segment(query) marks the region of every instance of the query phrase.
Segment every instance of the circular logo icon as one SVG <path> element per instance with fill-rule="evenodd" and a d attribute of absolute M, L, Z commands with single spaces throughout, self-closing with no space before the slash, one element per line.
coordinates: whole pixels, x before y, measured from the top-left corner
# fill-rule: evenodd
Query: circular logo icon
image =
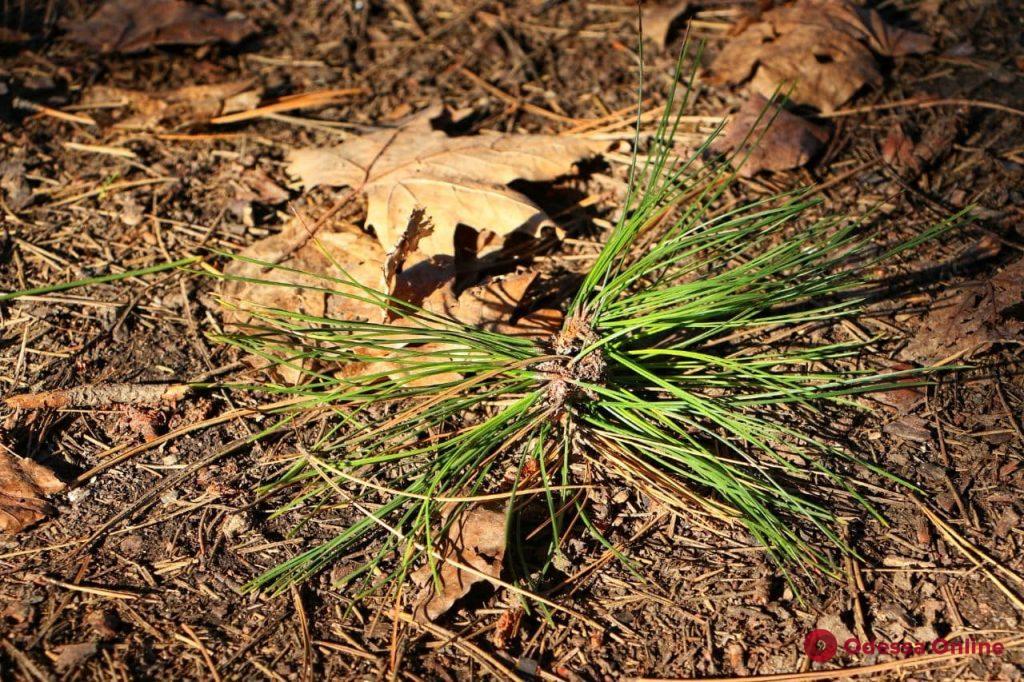
<path fill-rule="evenodd" d="M 831 631 L 822 629 L 817 629 L 808 633 L 804 641 L 804 651 L 810 660 L 816 662 L 826 662 L 832 659 L 836 653 L 838 647 L 838 643 L 836 637 Z"/>

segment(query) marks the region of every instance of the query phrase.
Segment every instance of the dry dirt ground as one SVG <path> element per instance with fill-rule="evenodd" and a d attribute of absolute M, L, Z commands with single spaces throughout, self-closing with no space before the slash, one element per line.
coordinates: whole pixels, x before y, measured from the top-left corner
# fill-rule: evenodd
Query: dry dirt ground
<path fill-rule="evenodd" d="M 846 580 L 803 581 L 798 598 L 744 532 L 668 515 L 619 484 L 606 495 L 606 531 L 640 569 L 631 574 L 590 540 L 573 541 L 570 571 L 592 569 L 550 596 L 603 626 L 558 614 L 551 623 L 529 614 L 503 643 L 491 637 L 514 598 L 481 586 L 433 625 L 395 620 L 391 604 L 370 600 L 356 604 L 332 586 L 329 571 L 283 597 L 244 593 L 240 586 L 337 525 L 327 512 L 295 534 L 255 492 L 294 445 L 287 436 L 227 452 L 224 446 L 261 428 L 260 416 L 229 417 L 257 400 L 222 390 L 201 391 L 173 405 L 112 405 L 20 411 L 0 406 L 0 445 L 51 468 L 72 487 L 54 497 L 51 517 L 0 544 L 0 677 L 7 679 L 474 679 L 487 676 L 597 680 L 631 677 L 725 677 L 861 666 L 885 679 L 1019 680 L 1024 663 L 1023 634 L 1024 508 L 1024 386 L 1019 339 L 977 348 L 970 368 L 947 375 L 924 395 L 864 413 L 830 416 L 863 455 L 916 482 L 950 525 L 935 525 L 909 497 L 878 482 L 872 493 L 891 525 L 851 517 L 848 538 L 861 556 L 845 560 Z M 217 0 L 218 9 L 240 11 L 260 30 L 236 46 L 162 47 L 127 56 L 100 55 L 68 40 L 56 20 L 74 25 L 92 12 L 91 2 L 3 3 L 5 15 L 33 37 L 24 44 L 0 47 L 0 163 L 8 164 L 0 218 L 0 291 L 20 290 L 155 264 L 210 250 L 234 251 L 278 230 L 294 211 L 320 215 L 341 192 L 291 190 L 281 161 L 287 148 L 329 143 L 419 110 L 439 98 L 467 114 L 465 130 L 559 132 L 632 105 L 639 68 L 635 8 L 624 2 L 592 2 Z M 920 250 L 900 267 L 934 272 L 933 280 L 900 292 L 847 331 L 853 336 L 887 335 L 889 359 L 920 335 L 964 332 L 920 328 L 933 302 L 1022 258 L 1024 18 L 1019 3 L 990 0 L 901 1 L 878 3 L 886 17 L 936 36 L 937 48 L 927 55 L 884 62 L 884 83 L 861 91 L 844 114 L 819 120 L 834 131 L 828 149 L 808 169 L 745 180 L 732 190 L 736 200 L 814 182 L 829 211 L 850 214 L 881 206 L 880 225 L 888 237 L 902 237 L 962 206 L 975 205 L 978 222 Z M 4 396 L 90 384 L 233 380 L 251 376 L 239 355 L 207 339 L 221 322 L 207 279 L 179 270 L 0 304 L 0 391 Z M 169 124 L 162 130 L 123 133 L 110 125 L 125 114 L 115 106 L 81 106 L 89 89 L 103 85 L 151 91 L 252 78 L 267 98 L 328 88 L 364 88 L 339 104 L 222 126 Z M 565 253 L 592 253 L 614 208 L 607 198 L 607 178 L 623 178 L 623 164 L 600 162 L 577 177 L 524 190 L 567 225 L 576 240 L 550 255 L 553 270 L 578 268 Z M 1018 644 L 1001 656 L 938 657 L 925 664 L 884 654 L 843 654 L 827 664 L 809 662 L 803 637 L 815 627 L 882 641 L 924 641 L 957 634 Z M 737 15 L 758 2 L 694 2 L 662 50 L 649 50 L 645 62 L 652 105 L 662 101 L 685 24 L 716 53 Z M 897 124 L 914 137 L 951 129 L 922 173 L 897 169 L 882 155 L 885 139 Z M 738 90 L 706 85 L 693 106 L 695 114 L 720 117 L 739 106 Z M 112 463 L 107 450 L 222 416 L 227 418 Z M 93 117 L 94 127 L 30 110 L 24 101 Z M 923 95 L 958 100 L 938 107 L 901 103 Z M 342 217 L 359 223 L 364 208 L 357 199 Z M 265 192 L 265 178 L 286 193 Z M 103 150 L 130 149 L 130 159 Z"/>

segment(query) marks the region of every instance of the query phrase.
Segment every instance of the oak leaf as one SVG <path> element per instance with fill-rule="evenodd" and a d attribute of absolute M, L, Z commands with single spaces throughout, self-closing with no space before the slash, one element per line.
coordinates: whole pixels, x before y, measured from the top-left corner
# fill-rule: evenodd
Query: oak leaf
<path fill-rule="evenodd" d="M 546 181 L 571 172 L 574 163 L 604 150 L 606 143 L 575 137 L 486 133 L 454 137 L 431 127 L 431 121 L 444 112 L 437 106 L 410 117 L 397 128 L 374 132 L 329 149 L 317 148 L 298 149 L 290 153 L 288 171 L 308 188 L 320 185 L 357 187 L 367 195 L 367 226 L 372 227 L 387 252 L 396 248 L 415 208 L 424 207 L 434 226 L 434 232 L 419 244 L 426 254 L 454 255 L 454 233 L 459 224 L 504 235 L 517 231 L 534 235 L 555 226 L 542 209 L 524 195 L 506 185 L 515 180 Z"/>
<path fill-rule="evenodd" d="M 759 21 L 751 22 L 725 45 L 710 67 L 715 80 L 736 84 L 749 80 L 753 91 L 769 97 L 781 89 L 795 102 L 816 107 L 823 112 L 830 112 L 847 101 L 863 86 L 880 82 L 881 78 L 872 50 L 884 56 L 895 56 L 928 51 L 932 45 L 931 37 L 889 26 L 875 10 L 858 7 L 847 0 L 799 0 L 765 12 Z"/>

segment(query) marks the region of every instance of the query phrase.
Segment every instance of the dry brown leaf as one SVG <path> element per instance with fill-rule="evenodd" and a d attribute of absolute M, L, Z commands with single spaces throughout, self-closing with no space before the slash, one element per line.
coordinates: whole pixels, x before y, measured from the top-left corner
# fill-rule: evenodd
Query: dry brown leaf
<path fill-rule="evenodd" d="M 29 459 L 20 457 L 12 453 L 5 447 L 0 447 L 0 532 L 14 534 L 46 517 L 51 511 L 51 506 L 44 500 L 45 495 L 58 492 L 66 486 L 47 468 Z"/>
<path fill-rule="evenodd" d="M 824 112 L 830 112 L 847 101 L 864 85 L 878 83 L 881 77 L 871 50 L 887 55 L 918 53 L 929 50 L 932 42 L 929 37 L 888 26 L 874 10 L 860 8 L 845 0 L 798 0 L 793 3 L 769 10 L 726 44 L 711 66 L 715 80 L 736 84 L 749 80 L 753 90 L 767 97 L 782 89 L 796 102 L 813 106 Z"/>
<path fill-rule="evenodd" d="M 497 579 L 501 573 L 506 543 L 505 512 L 485 506 L 476 506 L 462 512 L 450 526 L 446 542 L 440 550 L 444 557 L 475 569 L 485 576 Z M 414 616 L 419 619 L 434 620 L 448 611 L 456 601 L 467 594 L 473 585 L 485 579 L 478 574 L 463 570 L 447 562 L 437 560 L 437 580 L 435 580 L 430 565 L 425 565 L 411 574 L 412 581 L 424 587 L 414 611 Z"/>
<path fill-rule="evenodd" d="M 387 252 L 395 250 L 415 208 L 424 208 L 434 227 L 434 232 L 420 243 L 421 250 L 429 254 L 454 255 L 454 233 L 459 224 L 504 235 L 517 230 L 535 235 L 547 227 L 555 227 L 548 216 L 528 198 L 506 186 L 514 180 L 545 181 L 570 173 L 575 162 L 604 150 L 606 143 L 577 138 L 548 135 L 483 134 L 452 137 L 431 127 L 431 121 L 443 112 L 436 106 L 412 117 L 396 129 L 375 132 L 330 149 L 312 148 L 294 150 L 289 156 L 289 172 L 307 187 L 321 185 L 359 187 L 368 197 L 366 225 L 371 226 Z"/>
<path fill-rule="evenodd" d="M 689 0 L 671 0 L 667 2 L 647 2 L 642 7 L 642 24 L 645 35 L 659 47 L 663 47 L 667 44 L 671 29 L 678 18 L 688 10 L 690 4 Z"/>
<path fill-rule="evenodd" d="M 443 287 L 435 291 L 423 301 L 422 307 L 430 311 L 459 321 L 465 324 L 493 331 L 506 327 L 514 315 L 526 292 L 538 274 L 534 272 L 523 272 L 489 280 L 482 284 L 470 287 L 456 296 L 453 290 L 454 281 L 450 281 Z"/>
<path fill-rule="evenodd" d="M 130 53 L 142 51 L 155 46 L 176 44 L 195 45 L 223 41 L 234 44 L 255 32 L 258 28 L 248 19 L 225 17 L 208 7 L 178 0 L 107 0 L 87 21 L 77 24 L 61 23 L 68 32 L 68 37 L 103 53 L 117 52 Z"/>
<path fill-rule="evenodd" d="M 990 279 L 961 285 L 962 291 L 951 299 L 937 303 L 925 318 L 915 337 L 904 351 L 904 357 L 910 360 L 934 362 L 964 351 L 971 351 L 989 343 L 1020 338 L 1024 331 L 1024 260 L 1018 260 Z"/>
<path fill-rule="evenodd" d="M 234 259 L 225 267 L 225 274 L 232 277 L 251 278 L 293 286 L 281 286 L 228 280 L 222 289 L 222 295 L 228 303 L 240 307 L 227 317 L 230 322 L 248 322 L 250 312 L 265 308 L 275 308 L 313 316 L 347 320 L 378 321 L 382 313 L 377 305 L 338 295 L 331 295 L 304 287 L 345 289 L 344 282 L 328 282 L 323 277 L 350 278 L 362 286 L 380 289 L 385 254 L 377 242 L 354 225 L 341 223 L 326 227 L 311 235 L 309 221 L 297 218 L 285 225 L 281 232 L 256 242 L 240 252 L 240 256 L 264 262 L 273 265 L 262 265 Z M 291 272 L 283 268 L 295 269 L 301 272 Z M 352 287 L 353 293 L 358 293 L 358 288 Z"/>
<path fill-rule="evenodd" d="M 226 280 L 220 294 L 229 307 L 224 317 L 228 325 L 247 325 L 261 309 L 282 309 L 314 317 L 405 324 L 402 318 L 392 319 L 376 304 L 348 296 L 315 290 L 326 287 L 361 294 L 357 287 L 327 280 L 323 277 L 352 278 L 357 283 L 429 311 L 480 328 L 527 336 L 552 335 L 562 320 L 558 310 L 538 310 L 511 324 L 525 293 L 537 274 L 524 273 L 494 278 L 456 294 L 454 259 L 446 256 L 427 256 L 416 249 L 432 232 L 431 223 L 422 210 L 416 210 L 395 250 L 387 255 L 376 240 L 351 224 L 327 225 L 312 237 L 308 221 L 295 219 L 279 233 L 255 243 L 238 254 L 269 265 L 235 259 L 225 267 Z M 393 371 L 393 378 L 401 373 L 399 364 L 383 361 L 344 367 L 338 374 L 347 378 Z M 302 375 L 299 367 L 280 366 L 274 369 L 286 382 L 293 383 Z M 443 358 L 449 347 L 437 344 L 420 347 L 418 351 Z M 460 377 L 453 373 L 424 379 L 419 385 L 446 382 Z M 369 354 L 385 352 L 365 350 Z"/>
<path fill-rule="evenodd" d="M 114 124 L 118 128 L 136 130 L 154 130 L 165 124 L 184 125 L 205 122 L 216 116 L 250 108 L 260 101 L 261 89 L 254 86 L 253 80 L 189 86 L 162 92 L 152 93 L 108 86 L 93 86 L 83 96 L 83 104 L 110 103 L 119 102 L 125 105 L 132 114 Z"/>
<path fill-rule="evenodd" d="M 225 275 L 234 278 L 246 278 L 281 283 L 285 285 L 264 284 L 228 279 L 221 288 L 221 296 L 230 307 L 225 314 L 226 324 L 245 324 L 250 322 L 252 313 L 268 308 L 285 310 L 311 316 L 345 320 L 376 321 L 381 319 L 381 309 L 372 303 L 340 295 L 331 295 L 314 289 L 328 287 L 342 289 L 346 286 L 343 282 L 329 282 L 322 277 L 351 278 L 363 286 L 380 289 L 385 255 L 378 242 L 355 226 L 346 223 L 332 224 L 311 235 L 309 221 L 297 218 L 290 222 L 278 233 L 257 242 L 240 252 L 240 256 L 283 267 L 274 267 L 233 259 L 225 268 Z M 292 383 L 301 375 L 299 369 L 282 366 L 277 370 L 285 380 Z M 352 287 L 352 293 L 358 293 L 358 288 Z"/>
<path fill-rule="evenodd" d="M 741 175 L 750 177 L 762 170 L 776 171 L 796 168 L 804 165 L 820 152 L 829 137 L 828 130 L 786 110 L 759 94 L 753 93 L 737 113 L 732 116 L 723 134 L 712 142 L 712 150 L 723 153 L 740 149 L 739 159 L 750 153 L 739 170 Z"/>

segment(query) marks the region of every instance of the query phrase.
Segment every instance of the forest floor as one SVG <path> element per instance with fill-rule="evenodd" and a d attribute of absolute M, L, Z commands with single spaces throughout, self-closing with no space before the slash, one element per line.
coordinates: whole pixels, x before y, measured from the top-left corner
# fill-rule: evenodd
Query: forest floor
<path fill-rule="evenodd" d="M 473 679 L 486 676 L 594 680 L 749 676 L 853 668 L 884 679 L 1017 680 L 1024 660 L 1024 430 L 1021 260 L 1024 243 L 1024 16 L 1018 3 L 989 0 L 898 0 L 878 4 L 888 21 L 935 37 L 935 46 L 924 54 L 879 58 L 880 78 L 828 113 L 801 111 L 828 132 L 828 144 L 801 168 L 741 178 L 728 192 L 737 203 L 812 184 L 825 212 L 849 216 L 877 210 L 874 224 L 888 240 L 904 238 L 968 205 L 977 220 L 915 251 L 900 268 L 935 273 L 931 282 L 899 292 L 844 327 L 845 340 L 887 336 L 881 360 L 895 367 L 942 359 L 968 364 L 927 389 L 891 392 L 871 410 L 830 416 L 862 456 L 919 484 L 919 498 L 878 483 L 870 492 L 889 522 L 851 518 L 849 541 L 859 556 L 842 559 L 845 578 L 803 581 L 797 596 L 742 528 L 701 523 L 670 513 L 620 483 L 605 494 L 606 533 L 640 569 L 634 574 L 589 539 L 572 540 L 570 556 L 582 575 L 551 596 L 602 627 L 559 613 L 550 623 L 530 613 L 509 630 L 514 596 L 480 585 L 435 623 L 398 618 L 393 605 L 375 596 L 355 605 L 331 584 L 332 570 L 279 597 L 244 592 L 241 586 L 337 526 L 328 512 L 297 531 L 256 494 L 295 445 L 287 436 L 224 451 L 267 421 L 249 409 L 262 399 L 221 390 L 197 391 L 175 401 L 87 398 L 43 410 L 0 406 L 0 448 L 49 468 L 68 487 L 50 497 L 47 517 L 0 542 L 0 677 L 7 679 Z M 258 30 L 236 44 L 160 45 L 131 54 L 104 54 L 70 36 L 94 11 L 89 3 L 4 3 L 5 20 L 25 35 L 0 48 L 0 292 L 30 289 L 202 255 L 238 251 L 279 230 L 297 214 L 317 217 L 348 195 L 335 220 L 363 223 L 363 199 L 325 186 L 304 192 L 285 171 L 288 149 L 336 144 L 444 101 L 462 132 L 600 132 L 617 151 L 553 182 L 516 185 L 567 229 L 569 240 L 540 258 L 543 277 L 580 270 L 602 242 L 626 173 L 639 74 L 637 11 L 629 2 L 374 1 L 337 3 L 217 0 L 218 10 L 243 14 Z M 181 269 L 0 303 L 0 395 L 6 397 L 87 386 L 246 380 L 254 375 L 241 353 L 208 339 L 224 322 L 209 279 Z M 735 23 L 768 3 L 694 0 L 675 20 L 663 46 L 648 42 L 643 59 L 649 109 L 663 103 L 687 26 L 710 62 L 736 35 Z M 258 102 L 329 89 L 356 89 L 325 104 L 220 125 L 171 101 L 176 87 L 236 82 Z M 1007 645 L 1003 654 L 917 656 L 841 651 L 830 662 L 811 662 L 803 650 L 806 635 L 817 628 L 832 631 L 839 641 L 921 642 L 966 636 Z M 679 145 L 691 147 L 746 98 L 744 87 L 712 82 L 702 74 Z M 118 127 L 134 109 L 153 117 L 136 128 Z M 152 94 L 160 103 L 125 100 L 124 89 Z M 945 301 L 958 315 L 936 313 Z"/>

